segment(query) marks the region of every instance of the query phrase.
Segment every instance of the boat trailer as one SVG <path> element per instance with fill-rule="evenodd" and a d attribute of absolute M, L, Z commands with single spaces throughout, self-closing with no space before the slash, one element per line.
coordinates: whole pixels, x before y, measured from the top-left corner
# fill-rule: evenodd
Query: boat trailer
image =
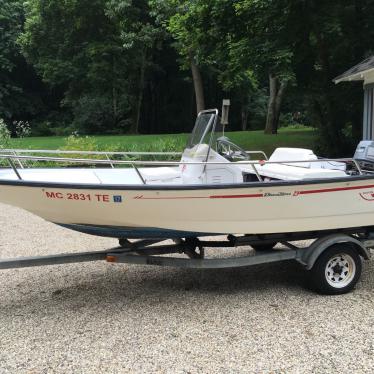
<path fill-rule="evenodd" d="M 0 270 L 9 269 L 97 261 L 105 261 L 109 263 L 120 263 L 202 269 L 211 269 L 245 267 L 289 260 L 294 260 L 301 264 L 311 275 L 311 284 L 316 291 L 325 294 L 341 294 L 352 290 L 361 276 L 362 258 L 367 260 L 371 257 L 370 248 L 374 248 L 374 233 L 359 233 L 354 228 L 354 233 L 334 231 L 327 231 L 323 234 L 314 232 L 239 236 L 228 235 L 226 240 L 203 240 L 199 238 L 190 238 L 172 239 L 174 244 L 161 244 L 167 239 L 147 239 L 132 241 L 125 239 L 119 239 L 119 246 L 101 251 L 48 255 L 44 256 L 24 257 L 0 260 Z M 205 258 L 205 248 L 216 248 L 227 249 L 243 246 L 250 246 L 255 250 L 249 251 L 249 255 L 237 257 Z M 301 246 L 296 245 L 291 242 L 309 239 L 316 239 L 311 243 Z M 171 254 L 184 254 L 188 257 L 172 257 Z M 278 243 L 283 244 L 282 248 L 272 248 Z"/>

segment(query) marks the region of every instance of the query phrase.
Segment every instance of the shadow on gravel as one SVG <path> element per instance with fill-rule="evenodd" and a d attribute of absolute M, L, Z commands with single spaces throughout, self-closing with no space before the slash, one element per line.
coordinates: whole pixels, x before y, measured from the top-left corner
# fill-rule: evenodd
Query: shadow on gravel
<path fill-rule="evenodd" d="M 122 302 L 127 303 L 132 302 L 136 303 L 137 299 L 152 298 L 157 297 L 159 302 L 168 302 L 177 296 L 183 297 L 187 302 L 189 298 L 200 297 L 205 294 L 213 296 L 228 295 L 247 295 L 271 292 L 290 292 L 294 291 L 301 292 L 305 283 L 305 272 L 300 265 L 292 261 L 280 263 L 238 268 L 202 270 L 194 269 L 179 269 L 142 266 L 110 265 L 106 267 L 100 266 L 95 269 L 93 264 L 88 271 L 79 272 L 71 271 L 69 276 L 64 275 L 65 282 L 61 282 L 61 271 L 68 273 L 75 265 L 63 265 L 65 269 L 59 266 L 54 269 L 50 267 L 48 272 L 42 271 L 32 273 L 32 279 L 20 284 L 12 284 L 10 280 L 7 285 L 8 290 L 13 286 L 17 289 L 12 292 L 12 297 L 7 297 L 1 304 L 2 309 L 7 298 L 13 305 L 17 304 L 17 300 L 23 304 L 27 304 L 29 299 L 34 302 L 39 299 L 48 309 L 48 303 L 67 305 L 75 300 L 83 301 L 87 308 L 90 303 L 104 302 L 108 304 Z M 28 278 L 28 274 L 24 274 L 24 279 Z"/>
<path fill-rule="evenodd" d="M 44 308 L 38 308 L 36 313 L 46 314 L 68 309 L 72 312 L 86 312 L 92 309 L 118 308 L 137 309 L 142 305 L 148 307 L 177 307 L 182 303 L 188 306 L 192 303 L 205 303 L 206 299 L 211 300 L 253 298 L 258 299 L 275 298 L 286 299 L 290 297 L 300 298 L 300 302 L 319 296 L 306 288 L 306 271 L 293 260 L 281 263 L 239 268 L 206 270 L 163 268 L 147 266 L 132 266 L 120 265 L 98 266 L 91 264 L 82 271 L 75 265 L 65 265 L 54 268 L 50 267 L 48 272 L 42 271 L 29 274 L 32 278 L 21 284 L 7 284 L 8 295 L 4 295 L 0 308 L 0 314 L 31 305 L 42 304 Z M 363 277 L 356 292 L 369 291 L 374 290 L 374 280 L 372 276 L 373 262 L 369 262 L 364 268 Z M 29 276 L 25 273 L 24 280 Z M 14 291 L 9 290 L 14 286 Z"/>

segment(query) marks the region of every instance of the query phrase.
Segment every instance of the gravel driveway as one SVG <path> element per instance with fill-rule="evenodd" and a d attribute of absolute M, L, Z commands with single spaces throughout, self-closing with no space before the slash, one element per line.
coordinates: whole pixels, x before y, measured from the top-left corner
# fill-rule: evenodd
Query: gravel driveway
<path fill-rule="evenodd" d="M 353 293 L 342 296 L 319 296 L 303 288 L 304 272 L 296 263 L 289 262 L 249 268 L 204 271 L 101 263 L 76 264 L 0 271 L 0 373 L 94 373 L 157 372 L 180 373 L 214 372 L 303 373 L 324 373 L 329 372 L 352 373 L 374 373 L 374 260 L 364 263 L 362 279 Z M 118 243 L 114 240 L 87 236 L 57 227 L 21 210 L 0 204 L 0 258 L 105 249 Z"/>

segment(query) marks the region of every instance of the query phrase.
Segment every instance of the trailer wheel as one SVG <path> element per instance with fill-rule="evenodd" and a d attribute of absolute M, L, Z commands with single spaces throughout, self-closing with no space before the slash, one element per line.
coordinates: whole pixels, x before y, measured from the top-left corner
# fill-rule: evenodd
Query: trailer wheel
<path fill-rule="evenodd" d="M 250 246 L 256 251 L 265 251 L 272 250 L 274 248 L 277 243 L 278 242 L 269 242 L 271 243 L 261 244 L 254 244 Z"/>
<path fill-rule="evenodd" d="M 324 251 L 318 258 L 311 270 L 310 269 L 311 283 L 312 287 L 319 293 L 333 295 L 343 294 L 352 290 L 361 276 L 362 266 L 361 258 L 357 251 L 353 247 L 346 243 L 340 243 L 333 245 Z"/>

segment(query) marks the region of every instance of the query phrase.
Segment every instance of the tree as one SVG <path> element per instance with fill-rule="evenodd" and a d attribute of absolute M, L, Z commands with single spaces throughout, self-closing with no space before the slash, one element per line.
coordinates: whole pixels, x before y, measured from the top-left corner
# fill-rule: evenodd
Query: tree
<path fill-rule="evenodd" d="M 234 2 L 230 0 L 214 0 L 186 1 L 168 0 L 174 7 L 174 12 L 168 17 L 167 24 L 168 29 L 176 40 L 176 44 L 185 67 L 190 63 L 193 74 L 198 108 L 199 102 L 203 102 L 202 83 L 200 72 L 202 68 L 215 76 L 223 91 L 239 95 L 241 104 L 242 129 L 246 127 L 250 97 L 258 90 L 258 82 L 263 80 L 264 72 L 269 76 L 270 94 L 267 120 L 266 133 L 277 133 L 281 105 L 288 82 L 293 79 L 291 64 L 292 54 L 285 35 L 286 29 L 284 23 L 289 13 L 282 8 L 286 1 L 265 0 L 261 1 L 245 0 Z"/>
<path fill-rule="evenodd" d="M 62 89 L 65 93 L 61 105 L 72 108 L 76 121 L 80 122 L 84 131 L 91 132 L 110 131 L 111 128 L 126 128 L 135 133 L 139 132 L 139 125 L 146 71 L 151 64 L 151 51 L 160 32 L 153 27 L 146 1 L 114 0 L 67 0 L 63 2 L 56 0 L 29 0 L 27 9 L 25 29 L 19 40 L 26 58 L 33 64 L 46 83 L 53 87 Z"/>
<path fill-rule="evenodd" d="M 313 122 L 318 126 L 320 133 L 319 145 L 321 152 L 330 156 L 346 154 L 350 155 L 361 136 L 362 120 L 362 86 L 352 84 L 335 86 L 331 80 L 373 52 L 372 43 L 374 32 L 372 25 L 374 21 L 374 2 L 370 0 L 351 0 L 341 3 L 316 0 L 305 2 L 300 2 L 293 0 L 290 4 L 290 15 L 289 34 L 293 35 L 294 55 L 294 67 L 299 88 L 306 100 Z M 354 128 L 352 134 L 347 131 L 350 127 Z"/>
<path fill-rule="evenodd" d="M 135 107 L 135 118 L 131 127 L 130 131 L 134 133 L 138 133 L 146 78 L 148 71 L 154 69 L 153 54 L 154 50 L 160 47 L 162 42 L 165 37 L 165 31 L 155 25 L 155 20 L 152 15 L 149 4 L 147 0 L 139 1 L 134 2 L 130 0 L 111 0 L 107 6 L 107 15 L 119 25 L 120 37 L 124 48 L 127 53 L 132 56 L 132 68 L 135 68 L 133 75 L 135 79 L 133 86 L 136 98 Z"/>
<path fill-rule="evenodd" d="M 195 0 L 191 1 L 187 0 L 168 0 L 164 2 L 160 2 L 154 0 L 150 2 L 159 24 L 164 26 L 174 39 L 174 45 L 180 56 L 180 63 L 182 70 L 190 69 L 194 87 L 196 106 L 197 113 L 205 109 L 205 102 L 204 87 L 201 68 L 203 64 L 200 58 L 203 53 L 203 47 L 201 41 L 204 35 L 204 14 L 208 9 L 206 4 L 202 1 Z"/>
<path fill-rule="evenodd" d="M 9 0 L 11 1 L 0 0 L 0 118 L 5 119 L 10 126 L 14 120 L 26 120 L 30 118 L 30 115 L 35 114 L 43 110 L 42 94 L 43 88 L 39 80 L 30 66 L 27 66 L 26 62 L 20 52 L 17 44 L 17 40 L 22 30 L 24 16 L 23 11 L 22 1 L 18 0 Z"/>
<path fill-rule="evenodd" d="M 69 132 L 77 129 L 85 133 L 152 132 L 181 131 L 189 130 L 195 104 L 198 111 L 209 105 L 216 105 L 223 98 L 230 97 L 233 107 L 230 121 L 235 129 L 242 129 L 265 122 L 264 103 L 268 93 L 266 132 L 276 134 L 281 110 L 304 110 L 309 122 L 319 128 L 321 147 L 331 156 L 352 146 L 360 137 L 362 118 L 362 84 L 334 85 L 331 79 L 373 52 L 371 41 L 374 36 L 374 0 L 348 0 L 342 3 L 319 0 L 304 1 L 296 0 L 138 0 L 29 0 L 23 5 L 20 0 L 0 0 L 0 115 L 5 118 L 8 125 L 14 121 L 35 119 L 35 123 L 47 121 L 39 127 L 48 130 L 50 118 L 55 122 L 56 131 Z M 186 79 L 186 70 L 192 79 Z"/>
<path fill-rule="evenodd" d="M 1 79 L 0 90 L 0 118 L 7 118 L 11 117 L 10 109 L 6 102 L 11 95 L 18 94 L 21 89 L 10 77 L 16 66 L 17 51 L 15 47 L 16 43 L 15 43 L 21 28 L 21 23 L 19 19 L 22 17 L 22 4 L 18 1 L 9 2 L 2 0 L 0 3 L 0 51 L 0 75 Z"/>
<path fill-rule="evenodd" d="M 23 52 L 29 63 L 33 65 L 44 81 L 53 89 L 62 91 L 64 95 L 60 106 L 71 108 L 75 114 L 76 119 L 82 118 L 81 112 L 82 102 L 89 113 L 84 115 L 85 121 L 79 124 L 84 132 L 90 128 L 92 132 L 102 131 L 106 127 L 121 119 L 121 115 L 115 111 L 118 100 L 116 96 L 116 86 L 120 84 L 122 72 L 116 65 L 116 61 L 120 64 L 121 48 L 119 37 L 115 35 L 115 26 L 110 22 L 105 14 L 104 2 L 100 0 L 91 1 L 85 0 L 80 1 L 70 0 L 62 2 L 55 0 L 32 0 L 27 3 L 25 28 L 19 40 Z M 126 102 L 125 89 L 121 87 L 121 99 Z M 93 112 L 93 108 L 102 108 L 102 112 L 97 116 L 97 112 Z"/>
<path fill-rule="evenodd" d="M 233 103 L 238 102 L 240 109 L 240 129 L 247 130 L 250 105 L 254 102 L 253 98 L 258 92 L 259 87 L 257 78 L 252 66 L 242 60 L 242 49 L 238 48 L 237 41 L 234 36 L 240 31 L 240 26 L 237 21 L 237 16 L 233 2 L 229 0 L 221 1 L 205 1 L 206 6 L 199 8 L 203 11 L 195 14 L 195 17 L 200 18 L 199 24 L 201 24 L 199 43 L 201 51 L 200 55 L 200 59 L 205 67 L 213 78 L 217 81 L 225 96 L 233 98 Z"/>
<path fill-rule="evenodd" d="M 269 85 L 269 94 L 268 109 L 265 130 L 265 134 L 276 134 L 278 129 L 281 106 L 287 86 L 293 80 L 292 61 L 293 55 L 287 30 L 289 15 L 288 2 L 284 0 L 265 0 L 261 1 L 251 0 L 241 0 L 235 3 L 236 12 L 238 21 L 242 26 L 241 30 L 234 36 L 238 40 L 237 44 L 242 50 L 241 54 L 244 61 L 250 61 L 251 66 L 256 72 L 260 76 L 266 73 L 268 77 Z"/>

